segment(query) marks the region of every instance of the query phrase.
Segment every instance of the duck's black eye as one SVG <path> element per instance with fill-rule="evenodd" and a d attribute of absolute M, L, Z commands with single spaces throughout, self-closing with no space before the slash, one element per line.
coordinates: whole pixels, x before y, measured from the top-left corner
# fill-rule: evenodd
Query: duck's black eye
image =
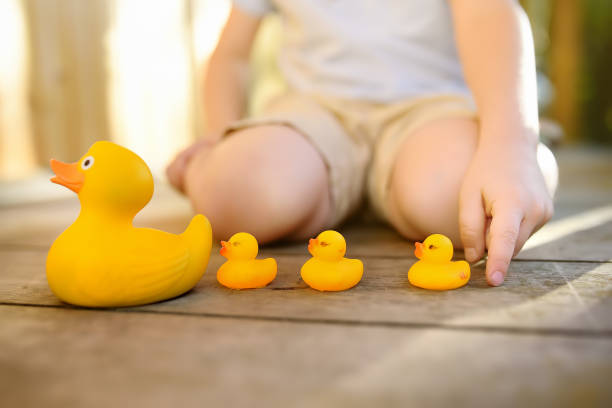
<path fill-rule="evenodd" d="M 91 156 L 87 156 L 83 161 L 81 165 L 82 169 L 85 170 L 90 169 L 94 162 L 94 158 Z"/>
<path fill-rule="evenodd" d="M 428 249 L 433 250 L 433 249 L 437 249 L 437 247 L 432 244 L 430 245 L 429 245 Z"/>
<path fill-rule="evenodd" d="M 236 241 L 231 244 L 234 246 L 239 246 L 240 244 L 240 243 Z"/>
<path fill-rule="evenodd" d="M 323 241 L 319 243 L 321 244 L 320 245 L 323 247 L 325 247 L 329 245 L 329 243 Z"/>

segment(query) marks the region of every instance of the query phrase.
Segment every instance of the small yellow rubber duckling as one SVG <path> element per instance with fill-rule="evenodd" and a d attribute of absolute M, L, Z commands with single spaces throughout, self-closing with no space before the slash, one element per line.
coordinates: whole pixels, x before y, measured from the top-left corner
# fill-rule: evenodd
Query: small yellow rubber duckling
<path fill-rule="evenodd" d="M 409 269 L 408 276 L 409 281 L 412 285 L 426 289 L 437 290 L 446 290 L 455 289 L 463 286 L 470 280 L 470 265 L 465 261 L 460 261 L 452 262 L 453 252 L 453 246 L 451 240 L 445 236 L 440 234 L 433 234 L 426 238 L 423 243 L 416 242 L 415 256 L 420 259 Z"/>
<path fill-rule="evenodd" d="M 274 280 L 277 274 L 277 264 L 274 258 L 269 258 L 261 260 L 255 259 L 258 253 L 258 244 L 256 238 L 249 233 L 241 232 L 233 235 L 228 242 L 221 241 L 222 247 L 220 251 L 221 255 L 228 259 L 219 269 L 217 273 L 217 280 L 223 285 L 232 289 L 248 289 L 264 287 Z"/>
<path fill-rule="evenodd" d="M 68 303 L 90 307 L 115 307 L 140 305 L 164 300 L 178 296 L 192 289 L 200 279 L 208 264 L 212 242 L 212 231 L 209 221 L 202 215 L 196 215 L 182 234 L 176 235 L 149 228 L 136 228 L 132 226 L 132 219 L 149 201 L 153 193 L 153 179 L 148 167 L 142 159 L 131 151 L 113 143 L 104 141 L 95 143 L 78 162 L 70 164 L 51 160 L 51 167 L 57 176 L 50 181 L 65 186 L 76 193 L 81 203 L 81 210 L 77 220 L 57 238 L 49 250 L 46 266 L 48 283 L 56 296 Z"/>
<path fill-rule="evenodd" d="M 301 275 L 303 280 L 311 287 L 320 291 L 342 291 L 351 288 L 359 283 L 363 275 L 363 264 L 360 260 L 344 258 L 346 251 L 346 243 L 344 237 L 339 233 L 332 230 L 321 232 L 316 239 L 310 239 L 308 249 L 313 257 L 304 264 L 301 269 Z"/>

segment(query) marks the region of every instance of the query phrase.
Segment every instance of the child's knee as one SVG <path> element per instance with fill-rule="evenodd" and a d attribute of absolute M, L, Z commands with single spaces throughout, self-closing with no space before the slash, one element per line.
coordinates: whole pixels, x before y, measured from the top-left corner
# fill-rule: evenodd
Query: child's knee
<path fill-rule="evenodd" d="M 389 195 L 391 212 L 390 223 L 406 238 L 414 240 L 421 240 L 431 233 L 441 233 L 450 237 L 453 241 L 459 238 L 458 227 L 458 186 L 442 186 L 430 183 L 425 177 L 421 177 L 418 173 L 404 173 L 393 178 Z"/>
<path fill-rule="evenodd" d="M 216 235 L 221 237 L 228 236 L 240 230 L 247 230 L 263 241 L 270 241 L 289 234 L 302 223 L 305 216 L 312 212 L 326 185 L 326 169 L 315 151 L 313 156 L 303 144 L 308 143 L 291 129 L 279 126 L 262 126 L 241 131 L 221 143 L 206 157 L 196 158 L 194 164 L 189 168 L 186 180 L 187 193 L 195 210 L 205 214 L 210 218 Z"/>
<path fill-rule="evenodd" d="M 441 233 L 448 236 L 455 242 L 460 242 L 458 222 L 458 208 L 459 194 L 464 175 L 473 156 L 476 143 L 476 126 L 472 119 L 445 119 L 433 122 L 421 128 L 408 137 L 400 149 L 394 168 L 387 200 L 391 216 L 390 222 L 405 237 L 411 239 L 422 239 L 432 233 Z"/>

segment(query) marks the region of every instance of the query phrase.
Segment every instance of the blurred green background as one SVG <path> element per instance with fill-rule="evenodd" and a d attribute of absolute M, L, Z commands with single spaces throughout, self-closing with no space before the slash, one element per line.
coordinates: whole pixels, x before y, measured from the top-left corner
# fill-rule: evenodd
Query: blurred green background
<path fill-rule="evenodd" d="M 540 81 L 540 95 L 545 99 L 541 105 L 542 114 L 550 117 L 562 125 L 566 142 L 583 142 L 612 145 L 612 2 L 608 0 L 522 0 L 521 3 L 528 13 L 533 29 L 537 56 L 538 70 L 551 82 L 542 86 L 546 79 Z"/>

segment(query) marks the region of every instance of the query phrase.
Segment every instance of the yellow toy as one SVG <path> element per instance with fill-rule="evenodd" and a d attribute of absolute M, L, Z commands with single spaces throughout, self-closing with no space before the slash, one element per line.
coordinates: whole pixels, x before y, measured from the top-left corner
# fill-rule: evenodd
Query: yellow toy
<path fill-rule="evenodd" d="M 322 291 L 340 291 L 348 289 L 358 284 L 363 275 L 363 264 L 360 260 L 344 258 L 346 251 L 346 243 L 344 237 L 339 233 L 332 230 L 321 232 L 316 239 L 310 239 L 308 249 L 313 257 L 304 264 L 301 269 L 301 275 L 303 280 L 312 288 Z"/>
<path fill-rule="evenodd" d="M 49 250 L 46 267 L 48 283 L 55 295 L 65 302 L 86 307 L 115 307 L 140 305 L 164 300 L 178 296 L 192 289 L 203 275 L 209 260 L 212 238 L 210 222 L 202 215 L 196 215 L 182 234 L 176 235 L 148 228 L 136 228 L 132 226 L 133 217 L 151 200 L 154 187 L 150 170 L 142 159 L 129 150 L 110 142 L 96 142 L 78 162 L 69 164 L 51 160 L 51 167 L 56 175 L 51 181 L 64 186 L 77 193 L 81 204 L 81 210 L 77 220 L 57 238 Z"/>
<path fill-rule="evenodd" d="M 220 251 L 221 255 L 228 259 L 219 269 L 217 273 L 217 280 L 223 285 L 232 289 L 247 289 L 264 287 L 276 278 L 277 270 L 277 264 L 274 258 L 270 258 L 259 260 L 255 259 L 258 253 L 258 243 L 254 236 L 248 233 L 241 232 L 233 235 L 228 242 L 221 241 L 222 247 Z"/>
<path fill-rule="evenodd" d="M 416 242 L 415 256 L 420 259 L 409 269 L 408 278 L 411 284 L 425 289 L 440 290 L 446 290 L 455 289 L 463 286 L 470 280 L 470 265 L 465 261 L 460 261 L 452 262 L 453 252 L 453 246 L 451 240 L 445 236 L 440 234 L 432 234 L 422 243 Z"/>

